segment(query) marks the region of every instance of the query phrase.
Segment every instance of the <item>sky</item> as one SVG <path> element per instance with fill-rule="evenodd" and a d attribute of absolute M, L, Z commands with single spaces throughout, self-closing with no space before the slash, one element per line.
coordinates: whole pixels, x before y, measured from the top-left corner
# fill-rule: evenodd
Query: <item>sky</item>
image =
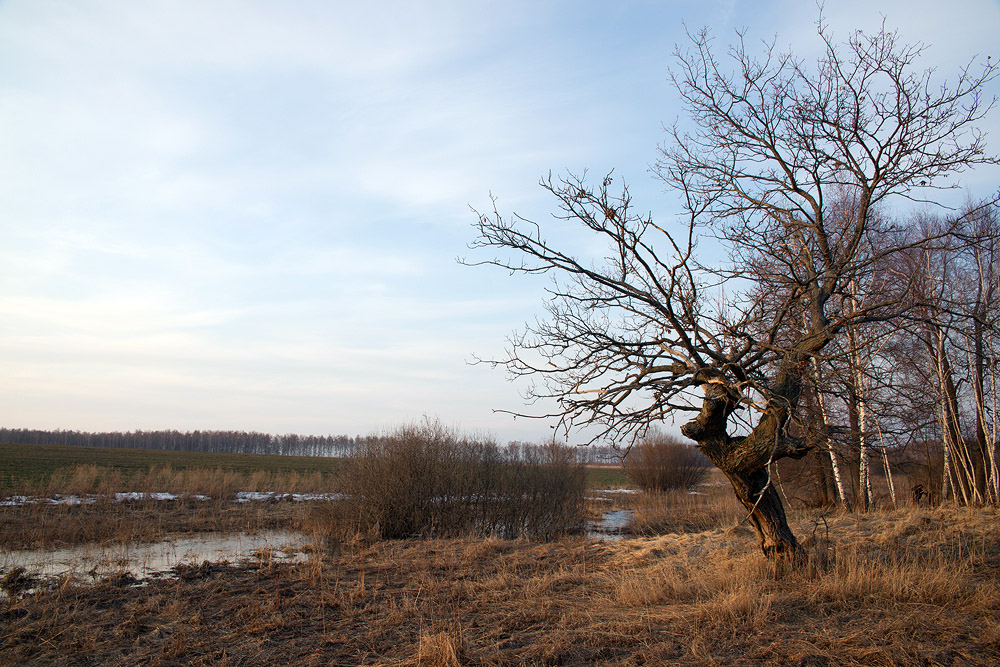
<path fill-rule="evenodd" d="M 712 0 L 346 2 L 235 0 L 4 0 L 0 2 L 0 426 L 76 430 L 227 429 L 278 433 L 366 435 L 427 418 L 503 440 L 547 440 L 551 422 L 512 418 L 501 410 L 524 411 L 523 384 L 509 381 L 503 370 L 469 362 L 501 352 L 506 336 L 543 312 L 545 281 L 462 265 L 456 258 L 484 259 L 470 252 L 476 210 L 497 206 L 550 225 L 554 207 L 537 183 L 547 173 L 613 173 L 629 184 L 635 206 L 667 221 L 680 207 L 650 173 L 664 129 L 683 113 L 667 79 L 673 51 L 689 31 L 708 26 L 722 47 L 745 27 L 749 42 L 774 39 L 808 61 L 818 55 L 817 6 L 809 2 Z M 1000 4 L 997 0 L 901 1 L 828 1 L 824 14 L 836 38 L 885 24 L 908 42 L 925 42 L 924 62 L 947 78 L 975 57 L 999 59 Z M 979 170 L 962 176 L 963 191 L 983 197 L 998 188 L 997 170 Z M 1000 151 L 999 110 L 983 125 Z"/>

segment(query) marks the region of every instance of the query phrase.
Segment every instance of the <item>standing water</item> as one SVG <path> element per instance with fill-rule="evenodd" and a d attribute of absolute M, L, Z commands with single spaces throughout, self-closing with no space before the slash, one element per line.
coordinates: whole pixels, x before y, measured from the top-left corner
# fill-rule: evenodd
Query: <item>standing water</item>
<path fill-rule="evenodd" d="M 188 537 L 178 537 L 148 544 L 123 544 L 107 546 L 89 544 L 50 550 L 37 549 L 15 550 L 0 553 L 0 572 L 9 572 L 17 568 L 23 568 L 26 575 L 45 579 L 71 577 L 80 579 L 86 577 L 94 581 L 115 577 L 129 577 L 137 581 L 167 575 L 178 565 L 211 562 L 234 562 L 254 558 L 285 562 L 300 562 L 305 560 L 304 548 L 308 541 L 301 533 L 285 531 L 267 531 L 254 534 L 231 534 L 209 533 Z"/>
<path fill-rule="evenodd" d="M 595 522 L 591 522 L 588 527 L 588 534 L 593 538 L 599 540 L 616 540 L 621 539 L 623 532 L 635 515 L 635 511 L 630 509 L 621 509 L 605 512 L 602 516 L 600 520 Z"/>

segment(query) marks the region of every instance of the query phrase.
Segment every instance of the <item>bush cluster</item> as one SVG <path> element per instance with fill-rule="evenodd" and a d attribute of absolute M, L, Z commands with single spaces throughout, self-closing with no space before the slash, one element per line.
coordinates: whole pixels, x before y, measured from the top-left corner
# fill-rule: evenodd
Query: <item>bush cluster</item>
<path fill-rule="evenodd" d="M 630 483 L 644 490 L 658 492 L 681 489 L 687 490 L 704 481 L 712 466 L 709 460 L 695 447 L 685 443 L 675 436 L 665 433 L 653 432 L 631 449 L 625 460 L 625 470 Z"/>
<path fill-rule="evenodd" d="M 360 447 L 355 459 L 345 467 L 342 488 L 347 497 L 349 514 L 361 530 L 389 539 L 416 537 L 451 537 L 463 535 L 493 535 L 508 539 L 521 537 L 547 539 L 580 530 L 584 523 L 585 474 L 570 448 L 556 444 L 502 448 L 490 439 L 467 437 L 434 421 L 402 427 L 386 435 L 367 439 Z"/>

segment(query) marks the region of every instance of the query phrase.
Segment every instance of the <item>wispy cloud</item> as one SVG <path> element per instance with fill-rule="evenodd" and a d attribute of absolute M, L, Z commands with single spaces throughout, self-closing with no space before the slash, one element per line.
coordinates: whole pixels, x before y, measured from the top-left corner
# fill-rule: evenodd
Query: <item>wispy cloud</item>
<path fill-rule="evenodd" d="M 816 11 L 790 3 L 538 3 L 246 1 L 143 3 L 109 1 L 14 0 L 0 4 L 0 368 L 0 420 L 8 425 L 80 428 L 250 428 L 275 431 L 364 432 L 425 414 L 519 438 L 546 437 L 548 428 L 493 415 L 493 408 L 519 408 L 520 398 L 501 372 L 467 364 L 472 355 L 499 350 L 507 333 L 541 310 L 544 283 L 456 265 L 471 235 L 469 204 L 484 208 L 494 192 L 502 205 L 546 223 L 552 209 L 535 182 L 549 170 L 612 169 L 629 180 L 638 204 L 668 217 L 673 207 L 647 173 L 661 128 L 679 113 L 665 77 L 670 53 L 688 27 L 712 23 L 724 31 L 747 24 L 753 34 L 794 43 L 811 32 Z M 995 3 L 970 1 L 956 5 L 885 5 L 889 20 L 932 40 L 943 62 L 991 41 L 1000 22 Z M 827 9 L 836 29 L 878 9 L 852 2 Z M 568 237 L 586 252 L 587 239 Z"/>

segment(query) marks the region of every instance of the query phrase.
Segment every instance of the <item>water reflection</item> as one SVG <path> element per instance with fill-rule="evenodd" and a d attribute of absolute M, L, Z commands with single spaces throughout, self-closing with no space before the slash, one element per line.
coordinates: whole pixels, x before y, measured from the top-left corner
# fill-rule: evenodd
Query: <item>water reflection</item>
<path fill-rule="evenodd" d="M 588 533 L 593 539 L 602 540 L 614 540 L 621 539 L 623 532 L 627 527 L 629 523 L 635 515 L 635 511 L 630 509 L 621 509 L 603 513 L 602 518 L 598 521 L 590 523 L 588 527 Z"/>
<path fill-rule="evenodd" d="M 70 577 L 82 580 L 100 580 L 112 577 L 128 577 L 140 581 L 148 578 L 166 576 L 179 564 L 199 564 L 205 561 L 216 562 L 235 562 L 251 558 L 257 558 L 285 562 L 300 562 L 306 559 L 304 552 L 309 540 L 300 533 L 288 531 L 267 531 L 254 534 L 232 534 L 210 533 L 173 538 L 154 543 L 124 544 L 105 546 L 90 544 L 48 550 L 36 549 L 7 551 L 0 554 L 0 572 L 9 572 L 18 567 L 23 568 L 28 576 L 46 579 Z"/>

